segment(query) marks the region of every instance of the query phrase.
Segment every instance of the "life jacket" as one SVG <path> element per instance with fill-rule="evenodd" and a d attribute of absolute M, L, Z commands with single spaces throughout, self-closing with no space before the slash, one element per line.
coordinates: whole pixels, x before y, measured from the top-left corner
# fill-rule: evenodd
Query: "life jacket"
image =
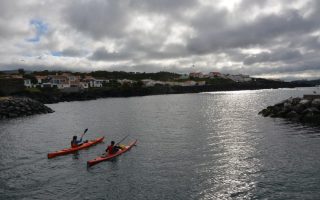
<path fill-rule="evenodd" d="M 77 141 L 72 140 L 71 143 L 71 147 L 74 148 L 80 146 L 75 142 Z"/>
<path fill-rule="evenodd" d="M 114 148 L 116 146 L 110 145 L 108 146 L 106 151 L 110 152 L 108 153 L 110 154 L 114 154 L 115 153 Z"/>

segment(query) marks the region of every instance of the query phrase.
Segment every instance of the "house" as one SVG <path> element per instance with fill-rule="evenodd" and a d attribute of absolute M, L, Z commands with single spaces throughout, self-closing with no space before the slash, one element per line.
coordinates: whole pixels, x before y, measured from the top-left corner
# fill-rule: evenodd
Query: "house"
<path fill-rule="evenodd" d="M 182 83 L 184 84 L 181 86 L 194 86 L 198 83 L 194 81 L 187 81 Z"/>
<path fill-rule="evenodd" d="M 208 74 L 204 74 L 202 78 L 209 78 L 209 75 Z"/>
<path fill-rule="evenodd" d="M 68 80 L 70 87 L 80 87 L 80 76 L 75 75 L 68 73 L 63 73 L 62 76 L 65 76 Z"/>
<path fill-rule="evenodd" d="M 191 72 L 189 75 L 189 77 L 196 78 L 203 78 L 203 73 L 201 72 Z"/>
<path fill-rule="evenodd" d="M 38 84 L 41 84 L 47 81 L 45 80 L 48 80 L 48 76 L 44 76 L 36 75 L 35 78 L 36 79 Z"/>
<path fill-rule="evenodd" d="M 28 88 L 31 88 L 32 86 L 31 80 L 29 79 L 24 79 L 24 86 Z"/>
<path fill-rule="evenodd" d="M 51 87 L 51 82 L 50 84 L 48 76 L 44 76 L 36 75 L 35 78 L 37 81 L 37 82 L 38 83 L 34 84 L 34 88 L 35 86 L 44 87 Z"/>
<path fill-rule="evenodd" d="M 143 84 L 147 87 L 151 87 L 155 85 L 156 83 L 157 82 L 151 79 L 144 79 L 142 80 L 141 80 Z"/>
<path fill-rule="evenodd" d="M 176 82 L 166 81 L 168 82 L 163 82 L 163 85 L 176 86 L 181 86 L 182 84 L 182 82 Z"/>
<path fill-rule="evenodd" d="M 204 81 L 199 81 L 195 84 L 199 86 L 203 86 L 207 83 Z"/>
<path fill-rule="evenodd" d="M 253 79 L 251 78 L 247 75 L 241 75 L 243 74 L 235 75 L 229 75 L 228 73 L 227 78 L 228 78 L 236 82 L 245 82 L 250 81 Z"/>
<path fill-rule="evenodd" d="M 62 75 L 49 75 L 48 78 L 49 78 L 49 82 L 52 88 L 53 87 L 58 87 L 56 88 L 61 89 L 65 88 L 70 87 L 69 81 L 67 77 Z"/>
<path fill-rule="evenodd" d="M 80 88 L 84 89 L 88 89 L 89 87 L 89 83 L 87 82 L 80 82 L 79 85 Z"/>
<path fill-rule="evenodd" d="M 109 80 L 101 78 L 97 79 L 98 78 L 95 78 L 91 79 L 89 83 L 90 87 L 104 87 L 102 86 L 106 83 L 109 83 Z"/>
<path fill-rule="evenodd" d="M 21 75 L 11 74 L 13 75 L 9 75 L 10 78 L 15 79 L 23 79 L 23 76 Z"/>
<path fill-rule="evenodd" d="M 210 78 L 218 77 L 222 77 L 222 74 L 219 72 L 211 72 L 208 74 Z"/>
<path fill-rule="evenodd" d="M 123 80 L 118 80 L 116 81 L 122 85 L 127 84 L 129 84 L 129 85 L 134 83 L 135 81 L 127 79 L 121 79 Z"/>
<path fill-rule="evenodd" d="M 80 87 L 84 88 L 95 87 L 104 87 L 102 86 L 106 83 L 108 83 L 111 82 L 107 79 L 103 78 L 95 78 L 91 76 L 85 76 L 85 78 L 81 80 L 80 85 Z M 85 84 L 86 82 L 87 84 L 87 85 Z"/>
<path fill-rule="evenodd" d="M 185 74 L 181 74 L 183 75 L 180 75 L 179 79 L 184 80 L 185 79 L 189 79 L 189 75 Z"/>

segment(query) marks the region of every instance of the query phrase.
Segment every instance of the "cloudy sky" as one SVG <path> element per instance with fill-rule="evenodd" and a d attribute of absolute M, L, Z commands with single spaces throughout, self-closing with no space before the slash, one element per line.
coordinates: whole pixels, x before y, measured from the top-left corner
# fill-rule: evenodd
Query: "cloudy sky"
<path fill-rule="evenodd" d="M 27 70 L 43 70 L 66 69 L 74 71 L 108 70 L 143 71 L 149 72 L 166 71 L 185 73 L 192 71 L 200 71 L 204 72 L 215 71 L 234 74 L 240 73 L 269 78 L 296 79 L 307 79 L 320 78 L 320 1 L 316 0 L 183 0 L 66 0 L 62 1 L 50 0 L 0 0 L 0 70 L 16 69 L 22 67 Z"/>

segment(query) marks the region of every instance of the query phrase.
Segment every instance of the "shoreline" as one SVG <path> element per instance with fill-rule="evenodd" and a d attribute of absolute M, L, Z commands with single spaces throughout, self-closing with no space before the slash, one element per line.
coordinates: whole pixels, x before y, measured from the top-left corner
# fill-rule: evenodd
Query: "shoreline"
<path fill-rule="evenodd" d="M 61 93 L 63 92 L 55 93 L 33 93 L 21 94 L 14 96 L 6 96 L 0 97 L 0 120 L 3 119 L 16 118 L 30 115 L 50 113 L 55 112 L 43 104 L 50 104 L 62 102 L 84 101 L 101 99 L 108 98 L 119 98 L 149 96 L 157 95 L 180 94 L 191 94 L 195 93 L 216 92 L 243 91 L 271 89 L 280 89 L 284 88 L 289 89 L 310 87 L 311 86 L 288 87 L 286 84 L 286 87 L 241 87 L 235 88 L 231 87 L 227 88 L 215 88 L 202 86 L 184 87 L 158 87 L 156 91 L 155 88 L 138 88 L 141 90 L 127 90 L 110 90 L 102 89 L 90 91 L 85 91 L 74 93 Z"/>
<path fill-rule="evenodd" d="M 38 92 L 27 92 L 27 91 L 16 94 L 13 96 L 24 97 L 28 97 L 32 99 L 36 100 L 44 104 L 50 104 L 62 102 L 82 101 L 99 99 L 102 98 L 127 97 L 149 96 L 154 95 L 179 94 L 210 92 L 233 91 L 251 90 L 272 89 L 288 88 L 307 87 L 312 87 L 312 85 L 300 84 L 295 84 L 284 82 L 276 82 L 273 84 L 264 84 L 259 82 L 257 83 L 238 83 L 215 85 L 191 86 L 166 86 L 142 87 L 102 88 L 93 88 L 88 90 L 84 90 L 79 92 L 62 92 L 58 90 L 51 91 L 53 90 Z"/>

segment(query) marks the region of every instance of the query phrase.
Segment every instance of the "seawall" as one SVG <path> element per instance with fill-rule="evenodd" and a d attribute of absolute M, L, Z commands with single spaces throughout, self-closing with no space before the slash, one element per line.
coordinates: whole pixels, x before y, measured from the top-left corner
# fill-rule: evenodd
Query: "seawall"
<path fill-rule="evenodd" d="M 0 119 L 14 118 L 32 115 L 39 114 L 43 114 L 55 112 L 52 109 L 46 106 L 38 101 L 28 98 L 24 97 L 1 97 L 0 100 Z"/>

